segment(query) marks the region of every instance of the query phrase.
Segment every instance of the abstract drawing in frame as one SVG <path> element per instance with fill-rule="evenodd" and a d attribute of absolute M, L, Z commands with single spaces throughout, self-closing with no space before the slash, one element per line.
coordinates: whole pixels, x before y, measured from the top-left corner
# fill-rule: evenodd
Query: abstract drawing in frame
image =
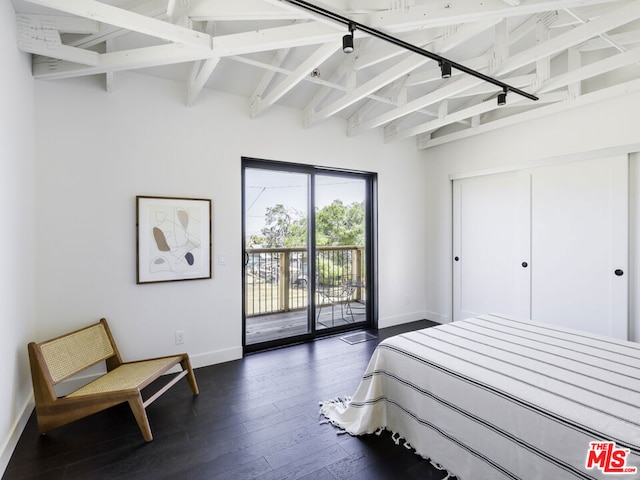
<path fill-rule="evenodd" d="M 137 238 L 137 284 L 202 279 L 212 278 L 211 265 L 211 200 L 206 199 L 136 196 L 137 209 L 136 214 Z"/>

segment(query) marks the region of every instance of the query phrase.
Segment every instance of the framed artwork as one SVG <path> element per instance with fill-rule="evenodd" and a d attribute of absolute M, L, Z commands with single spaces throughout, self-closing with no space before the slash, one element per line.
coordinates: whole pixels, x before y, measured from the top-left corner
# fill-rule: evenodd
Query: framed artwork
<path fill-rule="evenodd" d="M 137 260 L 137 284 L 189 280 L 212 278 L 211 200 L 206 199 L 136 196 Z"/>

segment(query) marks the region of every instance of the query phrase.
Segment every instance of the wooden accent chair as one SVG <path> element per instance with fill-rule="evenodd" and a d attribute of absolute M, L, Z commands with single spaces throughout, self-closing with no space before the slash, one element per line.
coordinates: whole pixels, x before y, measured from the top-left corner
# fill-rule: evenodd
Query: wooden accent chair
<path fill-rule="evenodd" d="M 153 439 L 145 408 L 186 375 L 194 395 L 198 395 L 199 391 L 188 355 L 182 354 L 127 363 L 123 362 L 108 326 L 104 318 L 97 323 L 62 336 L 39 343 L 32 342 L 28 344 L 29 357 L 39 431 L 43 433 L 121 403 L 128 402 L 146 442 Z M 84 386 L 59 399 L 53 387 L 57 384 L 102 361 L 106 362 L 107 373 Z M 146 400 L 142 399 L 141 390 L 178 364 L 182 365 L 182 371 Z"/>

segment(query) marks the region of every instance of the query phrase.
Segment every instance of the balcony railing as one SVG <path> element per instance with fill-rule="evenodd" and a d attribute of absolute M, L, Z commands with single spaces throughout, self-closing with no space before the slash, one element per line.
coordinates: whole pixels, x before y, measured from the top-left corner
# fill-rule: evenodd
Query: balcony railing
<path fill-rule="evenodd" d="M 310 282 L 306 248 L 261 248 L 259 249 L 247 249 L 247 263 L 245 269 L 245 311 L 247 316 L 253 316 L 285 312 L 307 308 Z M 316 286 L 331 285 L 346 278 L 356 279 L 359 285 L 364 285 L 363 247 L 353 246 L 316 247 Z M 360 286 L 356 291 L 354 297 L 357 301 L 365 294 Z M 321 295 L 316 295 L 316 306 L 323 301 Z"/>

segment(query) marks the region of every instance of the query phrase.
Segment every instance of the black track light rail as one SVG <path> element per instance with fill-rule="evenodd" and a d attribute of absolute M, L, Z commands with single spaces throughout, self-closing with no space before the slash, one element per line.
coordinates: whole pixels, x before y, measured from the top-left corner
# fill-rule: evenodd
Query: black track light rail
<path fill-rule="evenodd" d="M 429 58 L 436 61 L 441 65 L 446 62 L 453 68 L 487 82 L 495 85 L 501 88 L 503 93 L 512 92 L 534 101 L 540 98 L 494 78 L 472 69 L 434 53 L 423 49 L 392 36 L 384 32 L 352 20 L 346 17 L 312 4 L 303 0 L 280 0 L 320 15 L 347 26 L 351 32 L 358 30 L 365 32 L 373 36 L 415 53 Z"/>

